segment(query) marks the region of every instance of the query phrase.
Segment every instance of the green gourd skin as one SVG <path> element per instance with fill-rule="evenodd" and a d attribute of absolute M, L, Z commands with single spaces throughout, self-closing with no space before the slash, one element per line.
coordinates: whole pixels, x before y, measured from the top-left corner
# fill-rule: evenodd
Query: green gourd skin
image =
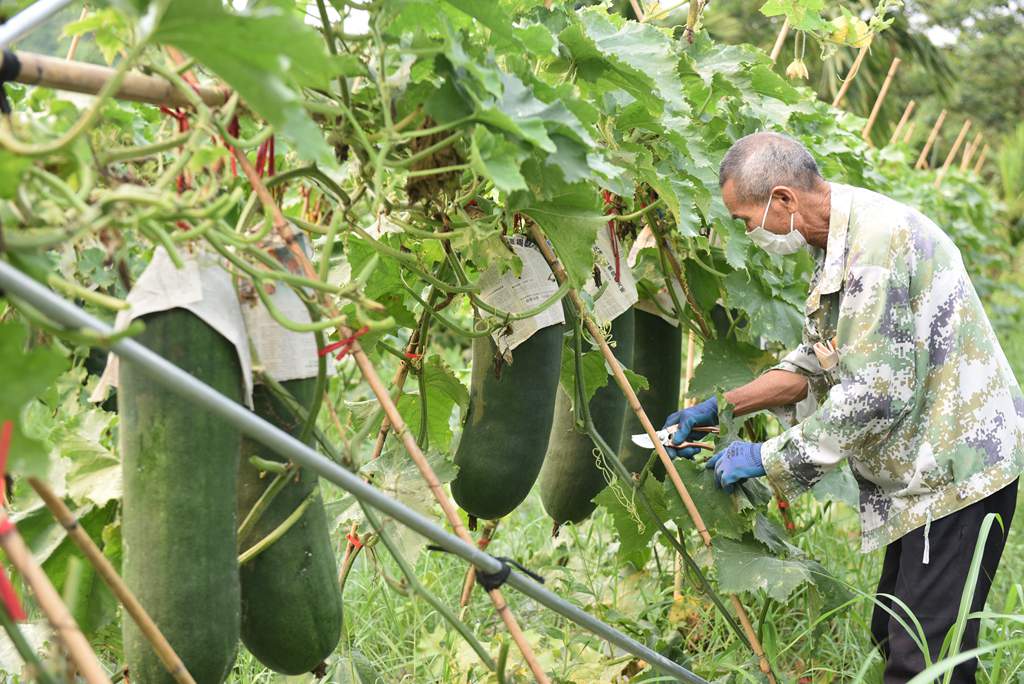
<path fill-rule="evenodd" d="M 502 363 L 497 374 L 495 363 L 496 348 L 489 335 L 474 339 L 469 406 L 462 436 L 453 460 L 461 469 L 451 484 L 452 495 L 460 507 L 479 519 L 495 519 L 507 515 L 525 499 L 537 478 L 548 446 L 559 379 L 565 325 L 559 324 L 541 329 L 512 351 L 513 363 Z"/>
<path fill-rule="evenodd" d="M 578 523 L 587 518 L 597 506 L 591 501 L 607 484 L 605 477 L 597 465 L 595 458 L 596 447 L 588 434 L 576 430 L 571 397 L 560 387 L 555 409 L 555 419 L 550 441 L 540 478 L 540 491 L 545 510 L 558 526 L 568 522 Z M 589 408 L 592 420 L 602 438 L 613 448 L 617 447 L 621 437 L 627 405 L 625 397 L 613 378 L 609 376 L 607 384 L 596 391 L 590 401 Z M 616 318 L 611 325 L 611 337 L 616 343 L 613 352 L 621 364 L 631 369 L 633 363 L 634 315 L 632 307 Z"/>
<path fill-rule="evenodd" d="M 322 498 L 318 495 L 295 524 L 276 542 L 240 568 L 241 590 L 241 638 L 248 650 L 265 666 L 281 674 L 295 675 L 313 671 L 334 651 L 340 639 L 342 624 L 342 599 L 337 580 L 337 566 Z M 274 498 L 251 531 L 242 542 L 243 549 L 253 546 L 280 525 L 317 488 L 318 476 L 310 470 L 300 469 Z M 270 472 L 261 478 L 260 471 L 248 461 L 253 456 L 278 462 L 283 461 L 276 453 L 256 442 L 242 438 L 242 457 L 238 473 L 238 520 L 242 521 L 275 477 Z M 261 418 L 298 437 L 303 425 L 281 401 L 261 385 L 254 388 L 254 409 Z M 317 384 L 315 378 L 282 382 L 283 386 L 306 408 L 312 405 Z"/>
<path fill-rule="evenodd" d="M 637 392 L 638 399 L 655 429 L 660 429 L 667 416 L 679 409 L 679 397 L 681 381 L 682 341 L 682 329 L 671 325 L 658 316 L 636 309 L 635 316 L 634 359 L 633 370 L 647 379 L 650 388 Z M 633 411 L 627 405 L 624 425 L 619 450 L 619 456 L 626 468 L 633 472 L 639 472 L 647 462 L 652 450 L 635 445 L 631 440 L 631 435 L 643 433 L 644 429 Z M 656 460 L 652 472 L 658 480 L 663 480 L 665 472 L 660 460 Z"/>
<path fill-rule="evenodd" d="M 118 409 L 120 416 L 119 435 L 123 474 L 122 526 L 124 579 L 199 684 L 219 684 L 225 680 L 234 664 L 240 628 L 240 595 L 237 557 L 235 497 L 241 435 L 216 415 L 166 389 L 130 361 L 122 360 L 119 373 Z M 235 347 L 190 311 L 174 309 L 142 317 L 146 327 L 136 340 L 237 403 L 242 401 L 242 375 Z M 133 621 L 123 619 L 124 650 L 132 681 L 148 684 L 171 684 L 175 681 Z"/>

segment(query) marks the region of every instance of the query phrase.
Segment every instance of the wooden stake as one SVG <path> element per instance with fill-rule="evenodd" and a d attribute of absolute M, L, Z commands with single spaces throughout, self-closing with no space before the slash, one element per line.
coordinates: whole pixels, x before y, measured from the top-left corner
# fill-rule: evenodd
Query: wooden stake
<path fill-rule="evenodd" d="M 463 524 L 455 506 L 451 501 L 390 396 L 375 368 L 348 326 L 340 325 L 337 329 L 342 336 L 351 340 L 349 349 L 363 377 L 383 409 L 395 435 L 401 439 L 402 443 L 443 512 L 454 533 L 467 543 L 475 543 Z M 292 229 L 280 208 L 245 154 L 237 148 L 231 148 L 234 156 L 265 210 L 271 214 L 274 230 L 285 242 L 306 276 L 314 279 L 318 278 L 316 271 L 294 237 Z M 495 608 L 534 676 L 538 684 L 550 684 L 550 680 L 537 659 L 503 596 L 500 588 L 487 591 Z M 328 311 L 333 318 L 339 315 L 336 309 L 328 305 Z"/>
<path fill-rule="evenodd" d="M 892 61 L 890 67 L 884 80 L 866 124 L 862 132 L 862 138 L 866 141 L 870 141 L 870 132 L 874 125 L 876 120 L 901 61 L 899 57 L 895 57 Z M 903 120 L 901 118 L 901 125 Z"/>
<path fill-rule="evenodd" d="M 974 167 L 973 171 L 975 174 L 979 174 L 983 166 L 986 157 L 990 149 L 990 145 L 986 144 Z"/>
<path fill-rule="evenodd" d="M 953 161 L 958 150 L 971 126 L 971 120 L 967 119 L 964 123 L 954 142 L 953 146 L 950 150 L 945 160 L 943 165 L 937 175 L 934 183 L 934 187 L 939 188 Z"/>
<path fill-rule="evenodd" d="M 80 525 L 73 514 L 64 503 L 47 485 L 36 478 L 29 478 L 28 482 L 42 499 L 49 510 L 65 529 L 68 535 L 79 548 L 93 567 L 124 607 L 126 611 L 152 646 L 168 671 L 175 680 L 181 684 L 196 684 L 186 667 L 171 645 L 107 559 Z"/>
<path fill-rule="evenodd" d="M 638 22 L 644 22 L 646 17 L 646 16 L 640 4 L 639 0 L 630 0 L 631 5 Z"/>
<path fill-rule="evenodd" d="M 464 608 L 468 605 L 475 582 L 476 578 L 476 567 L 470 566 L 465 577 L 460 598 L 460 607 Z M 499 521 L 495 520 L 489 522 L 484 528 L 477 544 L 480 550 L 486 550 L 493 538 Z"/>
<path fill-rule="evenodd" d="M 113 75 L 115 69 L 85 63 L 19 51 L 14 53 L 20 65 L 17 75 L 10 80 L 20 83 L 88 94 L 97 94 Z M 136 71 L 129 71 L 125 76 L 120 88 L 115 94 L 116 98 L 172 107 L 188 106 L 190 101 L 169 82 L 159 77 L 145 75 Z M 210 107 L 222 106 L 231 94 L 229 90 L 221 88 L 199 87 L 196 94 Z"/>
<path fill-rule="evenodd" d="M 67 607 L 43 570 L 34 560 L 31 552 L 13 524 L 5 514 L 0 513 L 0 544 L 12 565 L 32 591 L 38 604 L 78 671 L 88 684 L 111 684 L 110 679 L 101 666 L 97 657 Z"/>
<path fill-rule="evenodd" d="M 787 16 L 781 28 L 770 53 L 770 58 L 773 63 L 775 63 L 779 55 L 790 30 L 790 24 Z"/>
<path fill-rule="evenodd" d="M 915 169 L 922 169 L 927 167 L 927 157 L 935 141 L 947 115 L 947 111 L 943 109 L 938 117 L 914 166 Z"/>
<path fill-rule="evenodd" d="M 981 143 L 983 138 L 983 133 L 979 131 L 971 143 L 965 147 L 964 154 L 960 166 L 960 170 L 965 172 L 969 167 L 971 160 Z"/>
<path fill-rule="evenodd" d="M 76 34 L 72 39 L 67 53 L 65 59 L 69 61 L 72 60 L 77 50 L 82 34 Z M 78 22 L 84 20 L 88 14 L 89 9 L 87 5 L 83 6 Z"/>
<path fill-rule="evenodd" d="M 712 545 L 711 537 L 699 511 L 663 445 L 657 436 L 654 428 L 599 327 L 587 313 L 586 306 L 575 288 L 570 288 L 567 295 L 594 341 L 598 344 L 606 363 L 611 370 L 618 386 L 626 397 L 628 404 L 641 423 L 645 432 L 650 438 L 670 480 L 705 546 L 710 549 Z M 736 596 L 732 594 L 731 601 L 752 649 L 759 659 L 760 669 L 772 684 L 776 684 L 770 665 L 742 604 Z M 564 283 L 569 276 L 549 245 L 538 225 L 531 221 L 529 228 L 531 236 L 543 254 L 559 284 Z"/>
<path fill-rule="evenodd" d="M 861 65 L 867 53 L 869 46 L 865 44 L 859 51 L 848 73 L 834 99 L 832 103 L 832 107 L 838 107 L 853 81 L 858 72 Z"/>
<path fill-rule="evenodd" d="M 903 128 L 907 123 L 916 105 L 916 100 L 911 99 L 906 106 L 902 115 L 890 139 L 889 143 L 890 145 L 895 144 L 898 140 L 901 132 Z"/>
<path fill-rule="evenodd" d="M 696 337 L 694 331 L 690 330 L 688 336 L 687 351 L 684 380 L 683 396 L 687 397 L 683 403 L 685 407 L 693 406 L 695 402 L 694 398 L 689 398 L 689 389 L 694 374 L 695 360 L 695 349 Z M 681 555 L 676 551 L 675 558 L 675 565 L 673 595 L 675 601 L 683 599 L 682 590 L 683 576 L 682 559 Z"/>
<path fill-rule="evenodd" d="M 904 136 L 903 143 L 908 145 L 911 140 L 916 127 L 917 121 L 912 121 L 909 126 L 907 126 L 906 134 Z"/>

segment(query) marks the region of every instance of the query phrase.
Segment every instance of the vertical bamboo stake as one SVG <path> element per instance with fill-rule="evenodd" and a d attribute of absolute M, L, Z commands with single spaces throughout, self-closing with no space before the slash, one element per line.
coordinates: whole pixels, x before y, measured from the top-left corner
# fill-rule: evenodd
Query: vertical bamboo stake
<path fill-rule="evenodd" d="M 29 478 L 29 484 L 43 500 L 46 506 L 65 529 L 69 536 L 80 549 L 96 571 L 122 604 L 127 612 L 151 644 L 167 670 L 176 681 L 182 684 L 196 684 L 194 680 L 171 645 L 107 559 L 80 525 L 75 517 L 60 498 L 56 496 L 48 486 L 36 478 Z"/>
<path fill-rule="evenodd" d="M 770 53 L 770 58 L 773 63 L 776 61 L 780 53 L 790 29 L 790 24 L 787 16 L 781 28 Z"/>
<path fill-rule="evenodd" d="M 889 143 L 890 145 L 894 144 L 898 141 L 901 131 L 907 123 L 916 105 L 916 100 L 911 99 L 906 106 L 902 115 L 890 139 Z"/>
<path fill-rule="evenodd" d="M 958 150 L 971 126 L 971 120 L 967 119 L 964 123 L 954 142 L 953 146 L 950 150 L 934 182 L 934 187 L 939 188 L 953 161 Z"/>
<path fill-rule="evenodd" d="M 986 144 L 974 167 L 973 171 L 975 174 L 979 174 L 983 166 L 986 157 L 990 149 L 990 145 Z"/>
<path fill-rule="evenodd" d="M 349 349 L 364 379 L 382 407 L 395 435 L 401 439 L 402 443 L 443 512 L 454 533 L 468 544 L 474 544 L 473 540 L 460 518 L 457 510 L 451 501 L 390 396 L 375 368 L 348 326 L 340 325 L 338 329 L 341 335 L 351 340 Z M 317 273 L 294 237 L 288 221 L 246 155 L 235 146 L 232 152 L 251 186 L 257 194 L 262 205 L 271 214 L 274 229 L 286 243 L 307 277 L 317 279 Z M 540 684 L 551 684 L 499 589 L 487 591 L 495 608 L 528 665 L 536 681 Z M 337 311 L 331 311 L 332 316 L 337 316 Z"/>
<path fill-rule="evenodd" d="M 915 130 L 917 122 L 912 120 L 907 128 L 906 132 L 903 138 L 903 144 L 909 144 Z"/>
<path fill-rule="evenodd" d="M 586 306 L 575 288 L 570 287 L 567 296 L 571 301 L 592 338 L 599 346 L 606 363 L 611 370 L 617 385 L 626 397 L 628 404 L 641 423 L 646 433 L 650 438 L 672 484 L 706 548 L 711 549 L 712 540 L 701 515 L 666 450 L 624 373 L 622 367 L 609 346 L 600 328 L 587 313 Z M 731 595 L 730 599 L 737 617 L 753 651 L 758 658 L 760 668 L 771 684 L 777 684 L 763 648 L 754 630 L 744 607 L 736 595 Z M 548 243 L 538 225 L 530 221 L 530 234 L 547 261 L 559 284 L 564 283 L 569 276 Z"/>
<path fill-rule="evenodd" d="M 832 103 L 832 107 L 839 107 L 840 103 L 848 90 L 858 72 L 861 65 L 867 53 L 869 46 L 865 44 L 859 51 L 848 73 L 834 99 Z"/>
<path fill-rule="evenodd" d="M 77 50 L 82 34 L 79 33 L 73 36 L 67 53 L 65 59 L 69 61 L 73 59 Z M 78 20 L 81 21 L 85 19 L 89 10 L 88 5 L 84 5 Z"/>
<path fill-rule="evenodd" d="M 914 166 L 915 169 L 922 169 L 926 167 L 926 159 L 935 141 L 947 115 L 947 111 L 943 109 L 937 119 Z"/>
<path fill-rule="evenodd" d="M 874 125 L 876 120 L 901 61 L 899 57 L 895 57 L 892 61 L 889 69 L 878 94 L 868 120 L 862 132 L 862 137 L 865 141 L 869 141 L 870 137 L 870 132 Z M 903 119 L 900 120 L 902 125 Z"/>
<path fill-rule="evenodd" d="M 696 337 L 694 331 L 690 330 L 688 336 L 683 396 L 688 398 L 684 402 L 684 406 L 689 407 L 694 405 L 694 400 L 688 397 L 691 382 L 694 374 L 695 358 L 695 341 Z M 682 591 L 683 576 L 682 561 L 682 557 L 677 551 L 675 554 L 675 565 L 673 594 L 674 600 L 678 601 L 683 598 Z"/>
<path fill-rule="evenodd" d="M 964 154 L 960 166 L 960 170 L 965 171 L 969 168 L 970 162 L 981 143 L 983 138 L 983 133 L 979 131 L 972 142 L 967 146 L 965 148 Z"/>
<path fill-rule="evenodd" d="M 111 684 L 109 677 L 102 668 L 87 640 L 42 568 L 35 562 L 29 549 L 15 527 L 5 515 L 0 514 L 0 544 L 12 565 L 31 589 L 39 606 L 79 672 L 88 684 Z"/>
<path fill-rule="evenodd" d="M 640 4 L 639 0 L 630 0 L 631 5 L 638 22 L 644 22 L 646 17 L 644 12 Z"/>

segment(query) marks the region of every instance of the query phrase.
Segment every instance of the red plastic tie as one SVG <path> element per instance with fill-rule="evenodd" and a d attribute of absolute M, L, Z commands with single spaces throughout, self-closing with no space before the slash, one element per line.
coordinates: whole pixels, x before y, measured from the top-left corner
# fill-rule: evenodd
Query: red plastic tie
<path fill-rule="evenodd" d="M 353 548 L 358 549 L 362 548 L 363 544 L 359 538 L 357 533 L 347 533 L 346 538 Z"/>
<path fill-rule="evenodd" d="M 368 326 L 364 326 L 348 337 L 327 345 L 318 352 L 319 356 L 324 356 L 338 350 L 336 358 L 340 360 L 351 351 L 351 347 L 361 336 L 366 334 L 369 330 Z"/>
<path fill-rule="evenodd" d="M 5 610 L 12 620 L 18 622 L 26 620 L 27 616 L 22 606 L 11 582 L 3 568 L 0 566 L 0 602 L 2 602 Z"/>
<path fill-rule="evenodd" d="M 621 283 L 621 261 L 618 240 L 614 220 L 609 220 L 607 223 L 613 256 L 615 264 L 615 282 Z M 611 192 L 607 190 L 602 190 L 603 199 L 606 209 L 606 214 L 615 215 L 613 196 Z"/>
<path fill-rule="evenodd" d="M 418 353 L 410 352 L 404 352 L 404 357 L 411 360 L 417 360 L 421 359 L 423 355 Z"/>

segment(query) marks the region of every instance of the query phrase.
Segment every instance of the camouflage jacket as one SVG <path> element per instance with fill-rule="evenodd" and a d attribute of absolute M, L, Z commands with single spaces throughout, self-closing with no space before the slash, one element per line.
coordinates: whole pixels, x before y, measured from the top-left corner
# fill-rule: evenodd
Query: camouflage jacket
<path fill-rule="evenodd" d="M 1024 398 L 966 271 L 958 249 L 945 233 L 920 212 L 874 192 L 833 183 L 827 249 L 820 253 L 806 304 L 803 343 L 776 367 L 805 375 L 819 406 L 809 417 L 762 445 L 762 457 L 769 480 L 788 498 L 811 486 L 846 458 L 859 485 L 862 551 L 870 551 L 987 496 L 1012 482 L 1024 469 Z M 811 345 L 836 337 L 840 364 L 824 372 Z"/>

